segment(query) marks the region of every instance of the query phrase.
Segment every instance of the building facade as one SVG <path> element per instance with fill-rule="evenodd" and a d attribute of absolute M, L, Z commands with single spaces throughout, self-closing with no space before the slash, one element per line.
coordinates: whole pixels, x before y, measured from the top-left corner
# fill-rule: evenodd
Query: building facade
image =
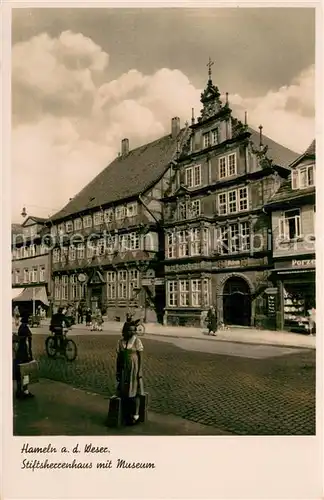
<path fill-rule="evenodd" d="M 180 120 L 174 117 L 171 122 L 171 133 L 149 144 L 130 150 L 128 139 L 122 139 L 121 154 L 58 213 L 48 221 L 54 248 L 51 254 L 52 261 L 53 297 L 55 306 L 76 305 L 80 304 L 92 308 L 99 307 L 108 318 L 124 320 L 127 312 L 131 311 L 146 321 L 163 321 L 165 298 L 162 262 L 163 258 L 162 199 L 171 182 L 171 166 L 178 156 L 188 129 L 180 130 Z"/>
<path fill-rule="evenodd" d="M 271 256 L 271 217 L 262 209 L 280 187 L 280 180 L 289 174 L 287 167 L 298 155 L 262 135 L 262 126 L 258 134 L 233 116 L 228 102 L 222 103 L 218 88 L 214 86 L 210 74 L 207 85 L 201 96 L 202 110 L 197 122 L 193 116 L 187 139 L 176 162 L 172 166 L 172 183 L 164 198 L 163 222 L 165 234 L 165 258 L 164 262 L 166 301 L 164 324 L 203 325 L 209 306 L 215 305 L 219 321 L 232 325 L 268 326 L 267 298 L 264 292 L 272 284 L 269 280 L 272 265 Z"/>
<path fill-rule="evenodd" d="M 275 288 L 278 313 L 277 323 L 279 329 L 296 330 L 303 329 L 309 315 L 309 311 L 316 308 L 315 271 L 316 264 L 315 249 L 315 230 L 316 208 L 315 192 L 316 146 L 314 140 L 304 153 L 297 158 L 291 165 L 291 172 L 271 201 L 266 207 L 272 218 L 273 252 L 273 263 L 274 267 L 272 278 Z"/>
<path fill-rule="evenodd" d="M 21 309 L 26 310 L 31 313 L 35 307 L 41 306 L 47 310 L 50 298 L 50 267 L 49 249 L 45 242 L 47 230 L 45 223 L 46 219 L 30 216 L 20 225 L 16 224 L 12 224 L 12 298 L 13 308 L 17 305 Z"/>

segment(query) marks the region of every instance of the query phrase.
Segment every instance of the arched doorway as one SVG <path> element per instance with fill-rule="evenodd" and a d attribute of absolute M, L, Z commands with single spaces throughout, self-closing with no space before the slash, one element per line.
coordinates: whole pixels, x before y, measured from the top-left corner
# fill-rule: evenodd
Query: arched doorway
<path fill-rule="evenodd" d="M 243 278 L 237 277 L 232 277 L 227 280 L 224 286 L 223 293 L 223 319 L 225 324 L 232 325 L 250 326 L 251 322 L 251 293 L 249 285 Z"/>

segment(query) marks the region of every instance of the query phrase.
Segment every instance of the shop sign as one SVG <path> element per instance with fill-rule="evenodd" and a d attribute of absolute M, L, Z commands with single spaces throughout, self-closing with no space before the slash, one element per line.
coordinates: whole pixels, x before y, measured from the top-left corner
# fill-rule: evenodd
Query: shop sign
<path fill-rule="evenodd" d="M 295 268 L 302 268 L 315 267 L 316 263 L 316 259 L 304 259 L 300 260 L 294 259 L 292 261 L 292 267 Z"/>

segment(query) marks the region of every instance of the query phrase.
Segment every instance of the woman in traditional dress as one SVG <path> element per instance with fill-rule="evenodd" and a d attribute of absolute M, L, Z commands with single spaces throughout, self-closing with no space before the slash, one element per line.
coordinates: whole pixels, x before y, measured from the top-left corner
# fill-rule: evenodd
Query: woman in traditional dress
<path fill-rule="evenodd" d="M 21 324 L 18 330 L 18 346 L 16 352 L 14 363 L 14 372 L 17 385 L 16 394 L 16 398 L 29 398 L 34 396 L 28 391 L 28 384 L 29 383 L 25 384 L 21 377 L 20 369 L 19 365 L 23 363 L 27 363 L 33 359 L 32 350 L 32 334 L 30 329 L 28 323 L 29 318 L 27 314 L 23 314 L 21 320 Z"/>
<path fill-rule="evenodd" d="M 122 338 L 118 341 L 117 348 L 117 358 L 116 377 L 118 386 L 117 389 L 117 395 L 121 397 L 123 412 L 127 423 L 132 424 L 136 424 L 139 420 L 140 396 L 144 396 L 144 390 L 142 374 L 142 360 L 143 344 L 136 334 L 136 323 L 126 322 L 123 328 Z"/>

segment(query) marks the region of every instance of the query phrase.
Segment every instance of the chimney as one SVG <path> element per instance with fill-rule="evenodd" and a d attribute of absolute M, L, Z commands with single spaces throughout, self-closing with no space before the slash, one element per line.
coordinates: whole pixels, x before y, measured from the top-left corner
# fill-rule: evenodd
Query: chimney
<path fill-rule="evenodd" d="M 175 139 L 178 135 L 180 132 L 180 118 L 178 117 L 173 117 L 171 123 L 171 134 L 173 139 Z"/>
<path fill-rule="evenodd" d="M 121 154 L 122 156 L 126 156 L 129 152 L 129 139 L 127 138 L 123 138 L 121 142 Z"/>

